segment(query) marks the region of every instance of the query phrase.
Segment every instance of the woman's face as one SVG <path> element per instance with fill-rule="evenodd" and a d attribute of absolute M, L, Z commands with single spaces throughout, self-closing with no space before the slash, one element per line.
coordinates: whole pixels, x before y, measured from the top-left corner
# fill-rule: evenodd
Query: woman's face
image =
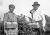
<path fill-rule="evenodd" d="M 12 6 L 8 9 L 12 12 L 13 12 L 15 8 Z"/>

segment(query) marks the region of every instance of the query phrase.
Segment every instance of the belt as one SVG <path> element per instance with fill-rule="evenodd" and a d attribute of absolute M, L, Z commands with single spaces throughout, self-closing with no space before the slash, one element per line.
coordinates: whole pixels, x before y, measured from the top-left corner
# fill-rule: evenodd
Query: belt
<path fill-rule="evenodd" d="M 5 30 L 13 30 L 17 28 L 15 28 L 5 28 Z"/>
<path fill-rule="evenodd" d="M 7 22 L 5 23 L 11 24 L 12 23 L 17 24 L 17 22 Z"/>

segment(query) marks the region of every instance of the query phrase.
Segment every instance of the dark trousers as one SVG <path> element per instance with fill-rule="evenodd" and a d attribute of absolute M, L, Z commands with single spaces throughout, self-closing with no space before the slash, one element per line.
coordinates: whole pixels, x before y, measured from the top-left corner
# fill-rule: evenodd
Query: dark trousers
<path fill-rule="evenodd" d="M 44 31 L 44 35 L 50 35 L 50 31 L 46 31 L 45 33 Z"/>
<path fill-rule="evenodd" d="M 40 35 L 40 31 L 39 28 L 34 28 L 34 31 L 32 28 L 32 32 L 28 32 L 20 33 L 18 31 L 18 35 Z"/>

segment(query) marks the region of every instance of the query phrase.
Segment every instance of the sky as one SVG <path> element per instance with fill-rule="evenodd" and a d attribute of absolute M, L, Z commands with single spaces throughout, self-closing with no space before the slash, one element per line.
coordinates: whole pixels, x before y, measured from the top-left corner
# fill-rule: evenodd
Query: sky
<path fill-rule="evenodd" d="M 23 15 L 29 16 L 29 13 L 32 8 L 32 4 L 36 1 L 38 1 L 40 5 L 39 9 L 42 9 L 40 10 L 49 16 L 50 16 L 50 3 L 49 5 L 50 1 L 50 0 L 0 0 L 0 17 L 3 17 L 4 13 L 8 12 L 10 10 L 8 8 L 9 4 L 14 4 L 15 6 L 15 8 L 14 13 L 20 15 L 21 14 L 25 14 Z"/>

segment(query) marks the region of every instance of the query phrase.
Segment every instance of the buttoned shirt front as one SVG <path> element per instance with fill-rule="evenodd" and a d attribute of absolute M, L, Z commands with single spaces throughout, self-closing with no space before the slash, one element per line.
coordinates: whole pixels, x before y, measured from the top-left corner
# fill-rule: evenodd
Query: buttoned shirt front
<path fill-rule="evenodd" d="M 31 11 L 33 14 L 33 20 L 38 21 L 42 19 L 41 17 L 42 15 L 41 11 L 37 10 L 35 11 L 33 8 Z"/>
<path fill-rule="evenodd" d="M 33 13 L 33 20 L 38 21 L 42 20 L 42 26 L 45 27 L 45 21 L 46 23 L 45 18 L 44 14 L 45 14 L 42 10 L 41 12 L 39 9 L 37 10 Z M 34 11 L 33 9 L 32 11 Z"/>

